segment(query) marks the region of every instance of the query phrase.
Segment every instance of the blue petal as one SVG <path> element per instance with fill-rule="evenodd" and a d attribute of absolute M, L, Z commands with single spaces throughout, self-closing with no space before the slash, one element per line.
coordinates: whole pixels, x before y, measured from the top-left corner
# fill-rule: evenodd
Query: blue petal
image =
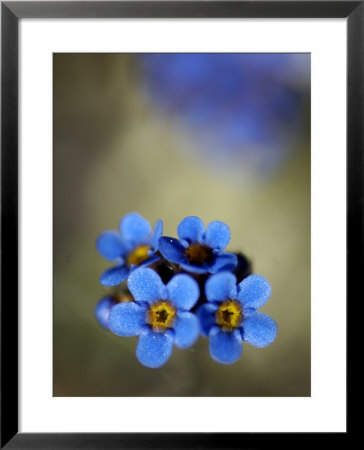
<path fill-rule="evenodd" d="M 185 249 L 181 242 L 177 239 L 169 237 L 161 237 L 158 242 L 159 250 L 165 259 L 178 264 L 186 260 L 185 256 L 184 258 Z"/>
<path fill-rule="evenodd" d="M 216 321 L 215 314 L 218 307 L 216 304 L 212 303 L 206 303 L 208 304 L 203 304 L 196 312 L 198 318 L 200 322 L 201 335 L 205 336 L 209 336 L 208 335 L 211 329 L 215 324 L 216 326 Z"/>
<path fill-rule="evenodd" d="M 97 249 L 102 256 L 110 261 L 114 261 L 118 259 L 125 253 L 125 249 L 123 244 L 118 233 L 114 231 L 106 231 L 99 236 L 97 240 L 96 245 Z"/>
<path fill-rule="evenodd" d="M 237 294 L 236 281 L 235 275 L 229 272 L 219 272 L 208 279 L 205 285 L 205 291 L 206 297 L 208 301 L 220 302 L 229 299 L 235 299 Z"/>
<path fill-rule="evenodd" d="M 158 250 L 158 241 L 161 236 L 162 236 L 163 230 L 163 221 L 159 219 L 155 225 L 154 230 L 148 241 L 152 247 L 153 250 L 156 251 Z"/>
<path fill-rule="evenodd" d="M 139 268 L 132 271 L 127 281 L 128 288 L 136 301 L 145 302 L 150 303 L 163 297 L 164 289 L 165 287 L 158 274 L 153 270 L 149 268 Z"/>
<path fill-rule="evenodd" d="M 200 293 L 198 283 L 190 276 L 186 274 L 178 274 L 173 277 L 167 284 L 167 295 L 168 299 L 172 301 L 178 309 L 188 310 L 192 308 L 198 300 Z"/>
<path fill-rule="evenodd" d="M 133 245 L 137 245 L 144 241 L 145 241 L 151 230 L 149 222 L 137 213 L 130 213 L 123 217 L 120 223 L 120 232 L 123 239 Z"/>
<path fill-rule="evenodd" d="M 231 332 L 223 331 L 218 327 L 213 327 L 210 333 L 209 348 L 211 357 L 218 362 L 225 364 L 230 364 L 236 362 L 240 357 L 242 353 L 242 340 L 240 334 L 238 330 Z"/>
<path fill-rule="evenodd" d="M 168 333 L 160 333 L 149 330 L 145 330 L 140 335 L 137 346 L 136 355 L 139 361 L 144 365 L 151 368 L 157 368 L 163 365 L 168 360 L 171 355 L 173 346 L 173 337 Z"/>
<path fill-rule="evenodd" d="M 127 337 L 139 335 L 146 324 L 146 320 L 147 308 L 141 306 L 133 302 L 128 302 L 124 303 L 117 303 L 111 310 L 109 318 L 109 327 L 112 332 L 120 336 Z"/>
<path fill-rule="evenodd" d="M 205 227 L 201 219 L 195 216 L 191 216 L 183 219 L 180 223 L 177 228 L 177 233 L 180 239 L 185 240 L 190 243 L 193 242 L 199 242 L 202 238 L 204 231 Z"/>
<path fill-rule="evenodd" d="M 252 308 L 257 309 L 264 305 L 269 298 L 271 294 L 271 287 L 269 283 L 263 276 L 254 274 L 249 276 L 242 281 L 239 285 L 238 293 L 237 298 L 242 303 L 244 307 L 248 307 Z"/>
<path fill-rule="evenodd" d="M 231 236 L 229 227 L 225 223 L 218 221 L 212 221 L 208 226 L 206 230 L 204 238 L 204 242 L 211 248 L 220 250 L 224 250 L 230 241 Z"/>
<path fill-rule="evenodd" d="M 100 279 L 100 283 L 105 286 L 114 286 L 119 284 L 124 280 L 126 279 L 130 272 L 129 268 L 123 264 L 111 268 L 107 270 L 101 275 Z"/>
<path fill-rule="evenodd" d="M 256 347 L 264 347 L 272 343 L 275 339 L 277 335 L 278 327 L 275 321 L 271 317 L 267 315 L 262 313 L 256 312 L 244 318 L 241 328 L 242 328 L 241 333 L 243 340 L 247 342 Z"/>
<path fill-rule="evenodd" d="M 160 260 L 160 258 L 157 254 L 153 254 L 151 257 L 144 261 L 138 266 L 132 266 L 132 270 L 143 267 L 147 267 L 153 264 L 159 260 Z"/>
<path fill-rule="evenodd" d="M 225 252 L 216 255 L 214 260 L 210 266 L 210 273 L 214 273 L 222 271 L 230 271 L 234 270 L 237 265 L 238 261 L 237 257 L 234 253 Z"/>
<path fill-rule="evenodd" d="M 177 313 L 177 318 L 174 325 L 175 335 L 174 343 L 178 347 L 182 349 L 188 348 L 194 344 L 198 337 L 200 332 L 199 321 L 195 314 L 188 312 L 181 312 L 183 311 Z"/>
<path fill-rule="evenodd" d="M 104 328 L 108 330 L 109 330 L 109 317 L 111 308 L 116 304 L 116 301 L 110 297 L 107 297 L 103 298 L 96 304 L 94 312 L 96 318 L 99 324 Z"/>
<path fill-rule="evenodd" d="M 205 263 L 204 262 L 202 266 L 199 266 L 193 265 L 186 262 L 184 263 L 180 263 L 181 268 L 189 272 L 199 274 L 207 273 L 210 271 L 210 267 Z"/>

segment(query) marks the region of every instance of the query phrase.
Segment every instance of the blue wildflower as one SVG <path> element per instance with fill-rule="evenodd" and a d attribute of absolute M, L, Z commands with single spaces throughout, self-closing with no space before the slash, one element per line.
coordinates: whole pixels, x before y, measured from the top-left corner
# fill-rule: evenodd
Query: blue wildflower
<path fill-rule="evenodd" d="M 158 241 L 162 234 L 163 230 L 163 224 L 160 219 L 156 224 L 153 232 L 151 235 L 151 227 L 148 221 L 137 213 L 131 213 L 124 216 L 120 222 L 119 228 L 119 232 L 113 230 L 102 233 L 99 237 L 96 244 L 98 250 L 103 257 L 110 261 L 117 262 L 117 265 L 107 270 L 101 275 L 100 280 L 101 284 L 108 286 L 114 286 L 120 283 L 127 278 L 131 271 L 138 267 L 150 265 L 159 260 L 159 256 L 156 253 L 158 249 Z"/>
<path fill-rule="evenodd" d="M 121 292 L 113 295 L 106 296 L 99 300 L 95 307 L 94 312 L 96 318 L 98 322 L 104 329 L 109 330 L 109 317 L 111 309 L 115 305 L 120 302 L 128 302 L 133 301 L 133 298 L 129 292 Z"/>
<path fill-rule="evenodd" d="M 180 265 L 184 270 L 195 273 L 214 273 L 224 270 L 233 270 L 237 265 L 237 259 L 236 255 L 223 251 L 230 241 L 230 231 L 228 226 L 222 222 L 218 221 L 214 221 L 209 224 L 206 229 L 201 219 L 195 216 L 191 216 L 183 219 L 178 226 L 177 233 L 180 239 L 176 239 L 171 237 L 161 237 L 159 240 L 159 250 L 165 259 L 172 262 Z"/>
<path fill-rule="evenodd" d="M 171 356 L 173 344 L 182 349 L 190 347 L 196 340 L 200 332 L 199 322 L 196 316 L 189 311 L 196 303 L 199 297 L 199 288 L 196 281 L 186 274 L 176 274 L 165 286 L 157 273 L 149 268 L 139 268 L 131 273 L 127 281 L 128 287 L 136 302 L 120 303 L 112 308 L 109 319 L 109 326 L 111 331 L 120 336 L 139 336 L 136 352 L 137 359 L 144 365 L 151 368 L 157 368 L 163 365 Z"/>
<path fill-rule="evenodd" d="M 229 272 L 221 272 L 207 279 L 205 287 L 205 292 L 208 302 L 200 307 L 197 312 L 200 322 L 202 334 L 209 337 L 209 351 L 213 359 L 220 363 L 229 364 L 236 362 L 240 358 L 242 351 L 242 341 L 246 341 L 256 347 L 264 347 L 270 344 L 275 340 L 277 333 L 277 323 L 269 316 L 256 310 L 266 303 L 271 294 L 271 287 L 267 280 L 259 275 L 250 275 L 237 285 L 235 276 Z"/>
<path fill-rule="evenodd" d="M 112 307 L 116 305 L 118 303 L 111 297 L 104 297 L 96 304 L 94 312 L 96 318 L 98 322 L 104 329 L 109 330 L 109 326 L 108 324 L 110 311 Z"/>

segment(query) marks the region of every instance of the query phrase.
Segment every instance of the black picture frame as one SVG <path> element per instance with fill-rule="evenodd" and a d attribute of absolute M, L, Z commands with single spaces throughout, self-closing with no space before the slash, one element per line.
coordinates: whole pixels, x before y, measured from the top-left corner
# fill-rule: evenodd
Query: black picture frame
<path fill-rule="evenodd" d="M 364 195 L 363 183 L 364 107 L 364 1 L 166 1 L 111 1 L 40 2 L 4 1 L 1 5 L 1 64 L 2 68 L 1 87 L 1 300 L 1 448 L 24 449 L 92 449 L 197 448 L 253 448 L 270 446 L 274 443 L 290 446 L 297 444 L 297 433 L 285 434 L 283 442 L 281 433 L 134 433 L 44 433 L 18 433 L 18 271 L 18 182 L 18 47 L 18 23 L 21 18 L 247 18 L 347 18 L 347 230 L 347 304 L 359 290 L 359 284 L 364 268 L 362 258 L 363 203 Z M 337 444 L 348 439 L 350 428 L 349 422 L 346 433 L 334 433 Z M 300 443 L 305 444 L 312 437 L 308 432 L 300 435 Z M 315 433 L 315 444 L 324 439 L 327 443 L 327 434 Z"/>

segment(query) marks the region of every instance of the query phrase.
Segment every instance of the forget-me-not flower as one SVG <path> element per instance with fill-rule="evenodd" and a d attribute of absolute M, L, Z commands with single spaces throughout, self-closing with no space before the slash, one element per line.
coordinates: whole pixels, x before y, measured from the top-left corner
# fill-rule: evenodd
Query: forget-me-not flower
<path fill-rule="evenodd" d="M 225 223 L 218 221 L 214 221 L 209 224 L 206 229 L 201 219 L 194 216 L 190 216 L 183 219 L 178 226 L 177 231 L 179 239 L 164 236 L 159 239 L 159 250 L 165 259 L 172 262 L 180 265 L 183 270 L 195 273 L 215 273 L 222 270 L 233 270 L 237 265 L 237 259 L 236 255 L 224 251 L 230 240 L 230 229 Z"/>
<path fill-rule="evenodd" d="M 129 302 L 133 301 L 133 297 L 131 296 L 130 292 L 123 291 L 118 293 L 117 293 L 101 298 L 96 305 L 94 310 L 94 314 L 98 322 L 104 329 L 109 330 L 109 317 L 112 307 L 121 302 Z"/>
<path fill-rule="evenodd" d="M 116 262 L 117 265 L 105 271 L 100 278 L 100 282 L 105 286 L 113 286 L 117 285 L 127 278 L 134 268 L 151 265 L 160 258 L 156 253 L 158 249 L 158 241 L 162 234 L 163 230 L 163 224 L 161 220 L 157 221 L 153 232 L 151 234 L 151 227 L 148 221 L 137 213 L 129 213 L 122 218 L 119 227 L 119 232 L 113 230 L 102 233 L 99 237 L 96 244 L 98 250 L 103 257 L 110 261 Z"/>
<path fill-rule="evenodd" d="M 139 336 L 136 352 L 137 359 L 144 365 L 151 368 L 157 368 L 163 365 L 171 356 L 173 344 L 182 349 L 190 347 L 196 340 L 200 332 L 199 322 L 196 316 L 189 311 L 196 303 L 200 294 L 197 282 L 187 274 L 176 274 L 165 286 L 157 273 L 149 268 L 139 268 L 131 273 L 127 281 L 128 287 L 136 302 L 116 304 L 111 310 L 109 320 L 109 326 L 111 331 L 120 336 Z"/>
<path fill-rule="evenodd" d="M 250 275 L 236 286 L 236 278 L 231 272 L 221 272 L 210 277 L 207 281 L 205 287 L 205 294 L 208 302 L 200 307 L 197 312 L 200 322 L 202 334 L 209 337 L 209 351 L 213 359 L 220 363 L 229 364 L 236 362 L 240 357 L 243 349 L 242 341 L 246 341 L 256 347 L 264 347 L 270 344 L 275 340 L 277 333 L 277 324 L 270 316 L 256 311 L 266 303 L 271 294 L 271 287 L 267 280 L 259 275 Z"/>
<path fill-rule="evenodd" d="M 96 304 L 94 312 L 96 318 L 98 322 L 104 329 L 109 330 L 109 324 L 108 324 L 111 308 L 117 304 L 116 300 L 109 296 L 103 298 Z"/>

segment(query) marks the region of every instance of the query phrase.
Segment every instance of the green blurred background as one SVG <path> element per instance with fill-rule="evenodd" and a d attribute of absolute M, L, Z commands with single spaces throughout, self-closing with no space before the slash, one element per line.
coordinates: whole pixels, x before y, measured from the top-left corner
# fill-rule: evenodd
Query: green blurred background
<path fill-rule="evenodd" d="M 310 169 L 309 118 L 307 113 L 300 143 L 281 167 L 268 176 L 237 177 L 233 172 L 215 170 L 193 157 L 193 147 L 198 142 L 178 128 L 172 120 L 153 106 L 140 83 L 140 66 L 133 55 L 113 54 L 54 54 L 54 268 L 53 396 L 310 396 Z M 198 215 L 206 224 L 213 220 L 221 220 L 229 225 L 232 235 L 229 251 L 242 251 L 252 260 L 254 271 L 266 277 L 272 285 L 272 296 L 262 310 L 277 321 L 279 328 L 277 340 L 267 348 L 257 349 L 245 343 L 242 357 L 237 363 L 227 366 L 216 363 L 209 356 L 207 339 L 201 337 L 191 349 L 181 350 L 174 348 L 171 359 L 161 369 L 149 369 L 140 365 L 135 356 L 136 338 L 121 338 L 102 329 L 93 317 L 96 302 L 110 291 L 100 285 L 98 280 L 100 273 L 111 265 L 96 252 L 95 240 L 102 231 L 117 228 L 120 219 L 125 213 L 137 211 L 152 223 L 161 218 L 164 222 L 164 234 L 175 236 L 178 223 L 187 215 Z"/>

